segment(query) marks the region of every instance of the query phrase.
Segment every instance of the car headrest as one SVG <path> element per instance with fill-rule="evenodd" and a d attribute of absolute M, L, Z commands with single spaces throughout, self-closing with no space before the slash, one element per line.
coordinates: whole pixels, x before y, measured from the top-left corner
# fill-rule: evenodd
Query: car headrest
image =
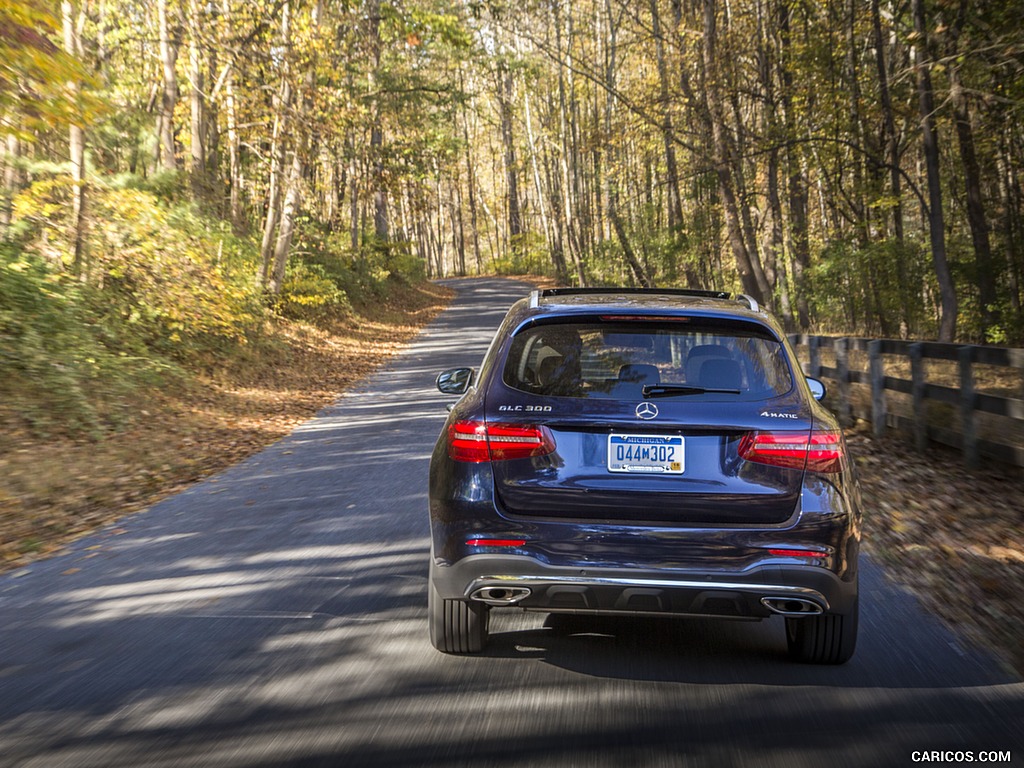
<path fill-rule="evenodd" d="M 658 368 L 652 364 L 628 364 L 620 367 L 618 378 L 619 382 L 627 382 L 647 384 L 656 384 L 660 382 L 660 374 Z"/>
<path fill-rule="evenodd" d="M 697 384 L 702 387 L 720 389 L 742 389 L 742 375 L 739 363 L 735 360 L 712 357 L 703 361 L 699 374 Z"/>

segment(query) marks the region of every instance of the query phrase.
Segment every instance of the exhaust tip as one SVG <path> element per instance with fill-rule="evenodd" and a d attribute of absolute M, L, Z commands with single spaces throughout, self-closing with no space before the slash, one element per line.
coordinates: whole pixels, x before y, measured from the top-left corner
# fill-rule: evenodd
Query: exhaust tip
<path fill-rule="evenodd" d="M 491 605 L 498 606 L 512 605 L 522 600 L 531 594 L 531 589 L 524 587 L 491 586 L 480 588 L 470 594 L 470 599 Z"/>
<path fill-rule="evenodd" d="M 776 614 L 787 616 L 797 616 L 818 615 L 823 613 L 823 607 L 816 602 L 801 598 L 787 597 L 783 598 L 775 597 L 762 597 L 761 602 L 767 609 Z"/>

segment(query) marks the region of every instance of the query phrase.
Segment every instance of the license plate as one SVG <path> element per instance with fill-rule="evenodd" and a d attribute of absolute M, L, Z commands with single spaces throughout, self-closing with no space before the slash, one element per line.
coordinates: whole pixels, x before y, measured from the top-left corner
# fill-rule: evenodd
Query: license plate
<path fill-rule="evenodd" d="M 682 474 L 684 470 L 684 439 L 680 436 L 642 435 L 613 434 L 609 436 L 608 443 L 607 466 L 609 471 L 624 473 L 669 474 Z"/>

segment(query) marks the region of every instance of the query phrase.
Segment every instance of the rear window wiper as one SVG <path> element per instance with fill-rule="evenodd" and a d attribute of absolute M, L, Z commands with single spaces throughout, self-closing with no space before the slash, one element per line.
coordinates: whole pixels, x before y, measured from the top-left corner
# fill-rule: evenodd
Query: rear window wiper
<path fill-rule="evenodd" d="M 742 392 L 738 389 L 709 388 L 687 385 L 663 384 L 655 385 L 644 385 L 642 389 L 642 393 L 645 398 L 649 398 L 709 394 L 734 394 L 738 395 Z"/>

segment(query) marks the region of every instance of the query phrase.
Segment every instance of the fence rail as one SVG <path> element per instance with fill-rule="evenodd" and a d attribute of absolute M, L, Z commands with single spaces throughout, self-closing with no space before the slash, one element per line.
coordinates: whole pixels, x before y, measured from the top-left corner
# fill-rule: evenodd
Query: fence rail
<path fill-rule="evenodd" d="M 1024 440 L 1010 441 L 1015 432 L 1024 435 L 1024 399 L 978 392 L 975 365 L 982 365 L 1024 372 L 1024 349 L 863 338 L 789 335 L 793 347 L 807 348 L 805 374 L 816 378 L 833 379 L 836 383 L 835 406 L 840 420 L 847 426 L 855 416 L 869 420 L 877 437 L 891 427 L 912 434 L 917 449 L 924 450 L 930 440 L 959 448 L 968 467 L 978 467 L 982 456 L 1024 468 Z M 925 361 L 955 362 L 958 370 L 958 387 L 927 381 Z M 950 404 L 959 415 L 960 431 L 929 421 L 929 402 Z M 885 357 L 906 358 L 910 379 L 887 375 Z M 979 414 L 989 414 L 1007 421 L 999 422 L 992 438 L 979 436 Z M 911 413 L 909 417 L 895 412 L 887 392 L 901 393 L 911 398 Z M 851 385 L 862 385 L 870 389 L 870 405 L 866 406 L 852 396 Z M 866 354 L 866 369 L 851 367 L 851 351 Z M 822 365 L 822 350 L 832 350 L 835 365 Z M 1019 374 L 1015 392 L 1022 393 Z"/>

